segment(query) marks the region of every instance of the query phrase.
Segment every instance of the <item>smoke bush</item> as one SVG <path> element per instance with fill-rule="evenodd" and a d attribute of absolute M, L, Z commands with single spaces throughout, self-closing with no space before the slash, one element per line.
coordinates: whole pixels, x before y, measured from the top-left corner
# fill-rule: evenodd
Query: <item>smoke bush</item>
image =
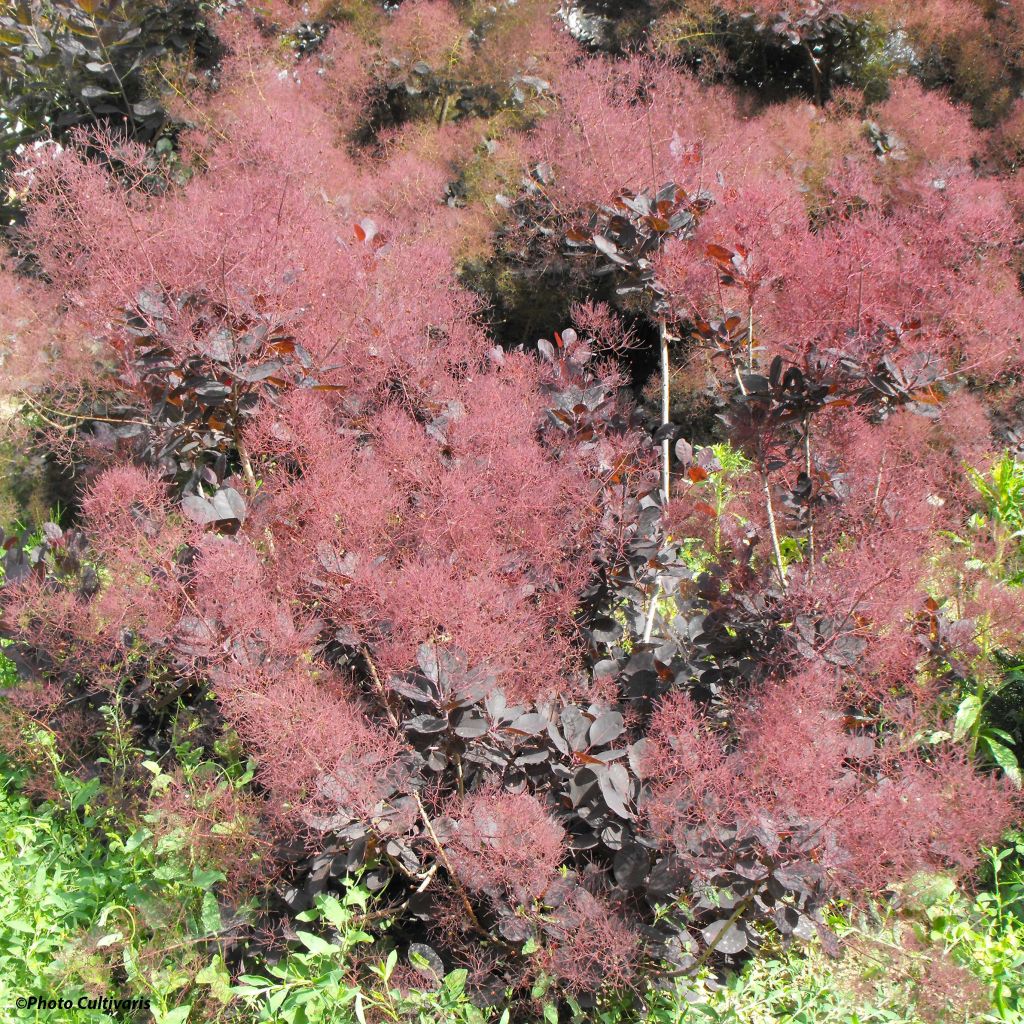
<path fill-rule="evenodd" d="M 14 175 L 29 210 L 20 244 L 30 250 L 41 280 L 0 277 L 0 305 L 12 318 L 4 383 L 33 437 L 74 459 L 81 496 L 67 531 L 50 524 L 36 544 L 8 543 L 3 628 L 25 679 L 94 709 L 113 690 L 164 745 L 170 706 L 207 696 L 258 762 L 265 817 L 287 833 L 278 850 L 295 882 L 276 909 L 288 913 L 342 867 L 365 866 L 388 890 L 411 935 L 436 941 L 447 964 L 465 963 L 482 992 L 551 977 L 580 998 L 667 960 L 682 971 L 748 954 L 765 933 L 830 940 L 822 910 L 830 897 L 876 892 L 920 869 L 965 869 L 1017 812 L 1008 783 L 969 762 L 939 727 L 978 638 L 967 619 L 1006 618 L 1013 599 L 991 577 L 953 605 L 948 581 L 973 569 L 941 539 L 973 511 L 962 466 L 991 452 L 988 390 L 1016 387 L 1022 316 L 1012 185 L 978 171 L 979 137 L 949 101 L 905 83 L 873 109 L 786 104 L 755 111 L 722 86 L 707 87 L 648 55 L 613 61 L 572 48 L 534 5 L 467 24 L 455 4 L 409 3 L 370 34 L 339 26 L 302 57 L 281 56 L 268 25 L 234 13 L 218 91 L 186 97 L 176 169 L 141 146 L 100 131 L 78 133 L 64 151 L 27 151 Z M 574 318 L 517 347 L 484 328 L 485 303 L 461 284 L 459 257 L 489 232 L 515 248 L 539 281 L 561 274 Z M 719 424 L 702 439 L 663 423 L 653 443 L 629 391 L 654 333 L 694 379 Z M 502 181 L 499 200 L 445 201 L 470 171 Z M 424 100 L 365 130 L 367 110 L 399 89 Z M 739 469 L 727 473 L 708 440 L 729 441 Z M 657 463 L 665 440 L 674 445 L 661 487 Z"/>

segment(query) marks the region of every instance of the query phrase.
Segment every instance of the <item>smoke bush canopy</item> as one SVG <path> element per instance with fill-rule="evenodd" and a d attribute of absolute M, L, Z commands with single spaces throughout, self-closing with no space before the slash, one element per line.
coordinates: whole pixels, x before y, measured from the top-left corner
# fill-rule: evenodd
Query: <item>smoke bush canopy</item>
<path fill-rule="evenodd" d="M 649 26 L 648 38 L 662 51 L 683 60 L 705 78 L 727 74 L 778 97 L 803 91 L 821 106 L 850 84 L 878 98 L 895 68 L 910 72 L 930 86 L 948 89 L 953 96 L 969 105 L 979 123 L 989 126 L 1020 111 L 1019 89 L 1024 8 L 1014 1 L 991 6 L 967 0 L 925 0 L 916 4 L 900 0 L 807 0 L 795 4 L 772 0 L 715 0 L 683 4 L 675 0 L 651 0 L 651 10 L 661 16 Z"/>
<path fill-rule="evenodd" d="M 11 700 L 60 727 L 117 693 L 159 736 L 177 699 L 201 707 L 206 690 L 259 764 L 267 820 L 308 847 L 390 879 L 399 913 L 485 994 L 545 973 L 580 995 L 668 959 L 683 968 L 744 955 L 773 927 L 784 936 L 828 935 L 820 911 L 830 897 L 877 892 L 921 869 L 966 869 L 1017 811 L 1007 780 L 977 769 L 943 727 L 950 693 L 986 652 L 1019 644 L 1022 605 L 973 548 L 950 549 L 942 531 L 959 531 L 973 509 L 964 467 L 990 457 L 995 417 L 1013 417 L 1021 368 L 1018 189 L 1012 177 L 981 173 L 976 157 L 987 143 L 958 106 L 906 79 L 867 110 L 851 93 L 823 110 L 798 100 L 757 110 L 736 90 L 700 83 L 662 58 L 585 55 L 537 3 L 464 20 L 461 7 L 436 0 L 331 25 L 293 57 L 276 40 L 301 17 L 283 2 L 255 18 L 236 11 L 218 27 L 228 48 L 216 90 L 182 92 L 174 160 L 99 130 L 25 151 L 11 179 L 28 212 L 18 244 L 39 271 L 34 280 L 3 271 L 4 385 L 38 439 L 74 459 L 81 499 L 72 530 L 50 525 L 35 548 L 8 543 L 3 628 L 26 681 Z M 673 335 L 675 369 L 719 414 L 710 437 L 730 441 L 746 470 L 728 474 L 712 450 L 667 425 L 653 442 L 630 392 L 630 361 L 658 325 Z M 484 329 L 485 300 L 459 282 L 470 263 L 489 262 L 496 291 L 525 270 L 576 318 L 517 348 Z M 659 443 L 675 440 L 670 500 L 658 492 Z"/>

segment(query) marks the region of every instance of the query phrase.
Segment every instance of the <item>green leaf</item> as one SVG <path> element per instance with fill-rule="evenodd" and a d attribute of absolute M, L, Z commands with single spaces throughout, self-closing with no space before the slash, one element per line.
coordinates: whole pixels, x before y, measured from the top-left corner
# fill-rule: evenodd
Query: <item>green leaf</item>
<path fill-rule="evenodd" d="M 970 694 L 963 699 L 957 711 L 954 725 L 953 738 L 954 742 L 960 742 L 969 731 L 973 728 L 979 717 L 981 710 L 981 703 L 979 697 L 975 694 Z"/>
<path fill-rule="evenodd" d="M 77 810 L 81 809 L 98 793 L 100 786 L 100 778 L 94 777 L 80 787 L 71 800 L 71 810 Z"/>
<path fill-rule="evenodd" d="M 362 910 L 366 911 L 368 902 L 369 894 L 367 890 L 361 886 L 354 884 L 350 885 L 345 895 L 345 906 L 349 906 L 356 905 Z"/>
<path fill-rule="evenodd" d="M 265 994 L 267 990 L 265 986 L 258 987 L 251 985 L 236 985 L 231 990 L 232 995 L 240 997 L 244 999 L 253 999 L 256 997 L 261 997 Z"/>
<path fill-rule="evenodd" d="M 125 853 L 132 853 L 139 849 L 153 834 L 151 831 L 145 828 L 139 828 L 133 832 L 126 842 L 124 847 Z"/>
<path fill-rule="evenodd" d="M 217 954 L 210 963 L 196 974 L 195 980 L 198 984 L 208 986 L 213 997 L 224 1005 L 232 1000 L 231 979 L 222 956 Z"/>
<path fill-rule="evenodd" d="M 154 1011 L 154 1016 L 155 1024 L 184 1024 L 188 1019 L 191 1008 L 191 1004 L 186 1004 L 171 1010 L 164 1014 Z"/>
<path fill-rule="evenodd" d="M 302 931 L 297 931 L 296 935 L 300 942 L 313 954 L 327 956 L 333 956 L 339 954 L 339 947 L 310 932 Z"/>
<path fill-rule="evenodd" d="M 468 971 L 465 969 L 455 969 L 446 976 L 444 983 L 444 987 L 449 994 L 455 996 L 461 996 L 465 990 L 465 986 L 468 976 Z"/>
<path fill-rule="evenodd" d="M 549 1003 L 544 1005 L 543 1018 L 546 1024 L 558 1024 L 558 1011 L 554 1004 Z"/>
<path fill-rule="evenodd" d="M 1018 789 L 1022 788 L 1022 775 L 1021 768 L 1013 751 L 1002 743 L 988 735 L 983 735 L 982 740 L 992 759 L 1003 771 L 1011 781 Z"/>
<path fill-rule="evenodd" d="M 209 891 L 203 895 L 201 914 L 201 924 L 204 934 L 211 935 L 219 933 L 221 929 L 221 918 L 220 909 L 216 897 Z"/>
<path fill-rule="evenodd" d="M 338 929 L 344 929 L 351 920 L 351 912 L 344 907 L 335 897 L 329 896 L 318 901 L 319 915 Z M 313 920 L 312 916 L 303 920 Z"/>
<path fill-rule="evenodd" d="M 226 876 L 222 871 L 207 869 L 202 869 L 197 867 L 193 869 L 192 878 L 192 882 L 197 888 L 208 889 L 218 882 L 225 880 Z"/>
<path fill-rule="evenodd" d="M 983 731 L 983 735 L 988 736 L 994 736 L 1005 742 L 1012 747 L 1015 742 L 1014 737 L 1004 730 L 987 724 Z"/>
<path fill-rule="evenodd" d="M 276 1015 L 281 1008 L 285 1000 L 289 994 L 288 988 L 283 988 L 278 991 L 273 992 L 266 1001 L 266 1009 L 272 1014 Z"/>
<path fill-rule="evenodd" d="M 242 984 L 259 987 L 261 989 L 267 986 L 267 979 L 261 976 L 248 974 L 239 976 L 238 982 Z"/>
<path fill-rule="evenodd" d="M 957 890 L 956 879 L 952 876 L 941 873 L 936 873 L 931 875 L 925 874 L 917 876 L 911 881 L 913 894 L 923 906 L 928 907 L 948 901 Z"/>

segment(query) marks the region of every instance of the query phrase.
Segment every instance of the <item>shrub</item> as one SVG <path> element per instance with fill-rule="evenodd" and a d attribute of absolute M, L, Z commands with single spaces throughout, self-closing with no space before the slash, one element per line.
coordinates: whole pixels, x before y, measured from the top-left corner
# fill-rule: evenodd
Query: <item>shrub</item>
<path fill-rule="evenodd" d="M 166 2 L 105 4 L 94 0 L 40 4 L 24 0 L 10 5 L 0 20 L 4 46 L 0 66 L 0 156 L 6 169 L 16 151 L 50 133 L 61 139 L 73 128 L 101 123 L 128 137 L 152 142 L 169 125 L 161 98 L 167 87 L 154 88 L 155 71 L 159 58 L 187 56 L 209 66 L 216 56 L 216 42 L 201 17 L 201 4 L 180 0 Z M 13 212 L 4 201 L 4 223 Z"/>
<path fill-rule="evenodd" d="M 558 109 L 515 142 L 529 157 L 521 192 L 504 197 L 502 231 L 532 261 L 560 261 L 581 302 L 531 348 L 495 345 L 478 299 L 457 284 L 461 232 L 478 231 L 480 211 L 442 201 L 452 163 L 467 158 L 466 133 L 440 115 L 433 148 L 410 118 L 374 153 L 348 146 L 359 90 L 335 117 L 339 38 L 367 56 L 379 45 L 436 61 L 464 27 L 453 7 L 421 3 L 399 13 L 371 43 L 352 30 L 282 56 L 268 22 L 236 12 L 225 28 L 234 49 L 180 150 L 190 173 L 173 175 L 138 144 L 96 131 L 26 154 L 16 173 L 30 213 L 23 236 L 47 280 L 19 301 L 43 311 L 14 342 L 12 392 L 37 430 L 80 462 L 81 499 L 72 524 L 8 546 L 3 614 L 10 655 L 34 687 L 14 696 L 28 709 L 39 692 L 90 710 L 120 700 L 156 745 L 170 746 L 170 707 L 180 699 L 205 712 L 207 695 L 256 760 L 266 820 L 286 833 L 275 852 L 294 875 L 268 913 L 306 913 L 345 870 L 363 867 L 435 974 L 464 968 L 466 989 L 483 1003 L 509 988 L 524 1007 L 551 989 L 591 1006 L 602 983 L 629 986 L 660 962 L 691 974 L 750 955 L 770 934 L 835 943 L 823 910 L 836 895 L 877 894 L 919 870 L 967 870 L 1018 811 L 1009 782 L 972 764 L 942 720 L 974 633 L 966 609 L 943 607 L 940 531 L 960 527 L 974 500 L 961 466 L 990 448 L 984 390 L 1018 373 L 1020 308 L 1012 213 L 1001 179 L 979 177 L 962 138 L 947 149 L 933 122 L 962 115 L 910 86 L 870 113 L 791 104 L 748 118 L 737 101 L 649 58 L 549 57 Z M 703 352 L 721 446 L 693 447 L 664 414 L 652 439 L 627 391 L 629 362 L 656 336 L 666 388 L 673 354 Z"/>
<path fill-rule="evenodd" d="M 842 88 L 857 87 L 872 102 L 883 97 L 891 80 L 901 72 L 909 72 L 931 88 L 946 89 L 972 107 L 976 122 L 989 127 L 1009 115 L 1021 71 L 1020 13 L 1013 4 L 994 7 L 981 4 L 943 0 L 923 4 L 870 0 L 838 0 L 785 4 L 769 0 L 730 0 L 682 5 L 673 0 L 661 0 L 653 5 L 661 17 L 650 31 L 657 49 L 685 62 L 708 79 L 728 76 L 771 100 L 801 92 L 821 107 Z"/>

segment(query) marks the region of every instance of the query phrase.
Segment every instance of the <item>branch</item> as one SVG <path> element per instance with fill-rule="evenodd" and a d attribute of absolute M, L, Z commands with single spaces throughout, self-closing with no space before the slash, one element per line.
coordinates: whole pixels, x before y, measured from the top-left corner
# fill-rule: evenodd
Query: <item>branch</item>
<path fill-rule="evenodd" d="M 371 679 L 379 694 L 382 706 L 393 727 L 397 730 L 401 729 L 400 723 L 391 706 L 389 698 L 389 693 L 379 674 L 369 650 L 368 644 L 363 643 L 360 648 L 360 652 L 366 662 Z"/>
<path fill-rule="evenodd" d="M 706 962 L 714 952 L 725 933 L 732 927 L 753 901 L 756 888 L 753 888 L 749 894 L 738 904 L 724 925 L 708 945 L 704 953 L 684 972 L 694 976 Z M 771 875 L 766 875 L 754 885 L 758 885 L 766 881 Z"/>
<path fill-rule="evenodd" d="M 804 420 L 804 440 L 805 472 L 808 480 L 807 529 L 810 575 L 813 576 L 815 571 L 815 545 L 813 515 L 813 489 L 812 466 L 811 433 L 811 418 L 809 413 Z"/>
<path fill-rule="evenodd" d="M 656 614 L 657 602 L 662 589 L 660 577 L 655 582 L 651 595 L 642 639 L 644 643 L 649 643 L 652 634 L 654 619 Z"/>
<path fill-rule="evenodd" d="M 479 921 L 470 901 L 465 889 L 457 877 L 437 836 L 426 810 L 418 793 L 413 791 L 413 796 L 428 834 L 436 849 L 439 857 L 447 872 L 450 880 L 458 893 L 465 909 L 474 927 L 484 935 L 488 934 Z"/>
<path fill-rule="evenodd" d="M 670 422 L 670 386 L 669 335 L 666 328 L 665 319 L 660 319 L 659 324 L 659 339 L 661 358 L 661 426 L 667 426 Z M 666 506 L 670 498 L 670 471 L 671 441 L 667 438 L 662 441 L 662 492 L 663 502 Z"/>
<path fill-rule="evenodd" d="M 757 460 L 765 499 L 767 518 L 775 563 L 782 591 L 786 592 L 787 587 L 784 571 L 783 561 L 771 493 L 770 485 L 761 440 L 759 436 L 757 450 Z M 743 381 L 739 365 L 734 353 L 730 352 L 729 356 L 740 392 L 745 398 L 748 393 Z M 750 325 L 753 321 L 753 309 L 751 306 L 750 315 Z"/>
<path fill-rule="evenodd" d="M 782 591 L 786 593 L 787 585 L 785 577 L 783 560 L 771 494 L 771 488 L 763 454 L 758 443 L 759 453 L 758 460 L 765 500 L 769 530 L 775 563 Z"/>
<path fill-rule="evenodd" d="M 753 369 L 753 353 L 754 347 L 753 314 L 754 312 L 752 302 L 749 308 L 748 319 L 747 348 L 747 369 L 748 373 L 752 373 Z"/>
<path fill-rule="evenodd" d="M 380 910 L 362 915 L 355 922 L 360 926 L 391 917 L 395 917 L 408 908 L 410 900 L 407 899 L 398 904 L 387 907 Z M 426 890 L 437 871 L 440 862 L 435 862 L 422 876 L 420 883 L 414 892 L 419 895 Z M 413 878 L 420 877 L 414 875 Z"/>
<path fill-rule="evenodd" d="M 120 425 L 137 425 L 151 427 L 152 423 L 146 420 L 130 418 L 115 418 L 89 414 L 76 413 L 43 405 L 24 393 L 21 397 L 27 405 L 49 425 L 54 428 L 65 432 L 74 429 L 73 424 L 58 424 L 49 419 L 47 415 L 54 416 L 60 416 L 76 422 L 96 422 Z"/>
<path fill-rule="evenodd" d="M 235 441 L 243 471 L 244 477 L 251 492 L 255 493 L 257 487 L 257 483 L 247 448 L 236 423 L 235 436 Z"/>

